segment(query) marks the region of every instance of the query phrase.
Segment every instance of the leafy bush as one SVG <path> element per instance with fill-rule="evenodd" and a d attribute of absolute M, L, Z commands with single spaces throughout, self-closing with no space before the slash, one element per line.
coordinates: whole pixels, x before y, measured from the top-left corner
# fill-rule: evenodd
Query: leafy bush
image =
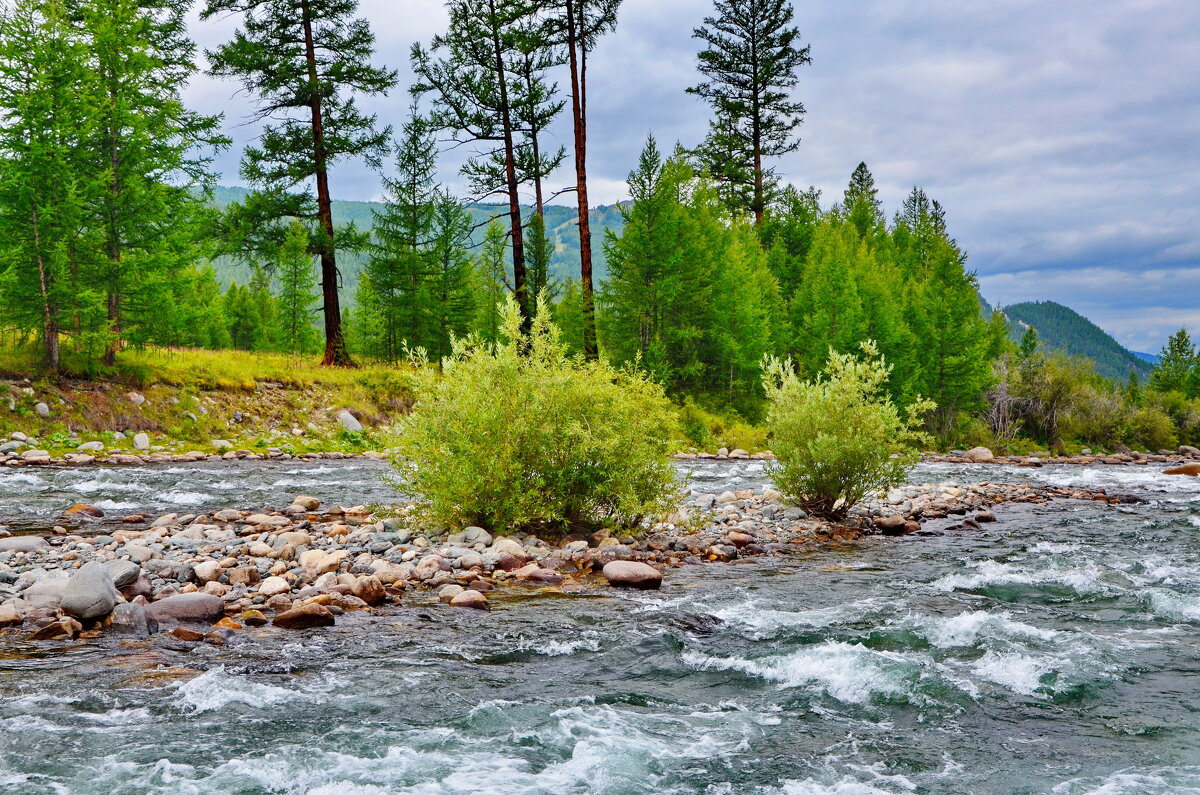
<path fill-rule="evenodd" d="M 811 381 L 801 380 L 792 361 L 770 357 L 764 361 L 764 385 L 768 400 L 767 422 L 777 463 L 771 467 L 770 474 L 782 491 L 811 513 L 838 521 L 870 492 L 902 483 L 918 456 L 913 447 L 929 441 L 918 429 L 934 404 L 926 400 L 916 400 L 902 413 L 886 395 L 885 386 L 891 371 L 870 341 L 862 346 L 866 359 L 831 351 L 825 374 Z"/>
<path fill-rule="evenodd" d="M 492 347 L 475 338 L 457 342 L 440 375 L 434 367 L 422 366 L 416 376 L 417 405 L 399 427 L 396 464 L 402 485 L 421 501 L 427 520 L 444 526 L 474 524 L 500 531 L 518 528 L 557 529 L 603 523 L 629 526 L 645 516 L 667 513 L 677 507 L 680 491 L 668 455 L 677 431 L 674 410 L 660 386 L 641 373 L 569 355 L 542 302 L 530 332 L 523 333 L 516 304 L 510 301 L 504 311 L 504 340 Z"/>

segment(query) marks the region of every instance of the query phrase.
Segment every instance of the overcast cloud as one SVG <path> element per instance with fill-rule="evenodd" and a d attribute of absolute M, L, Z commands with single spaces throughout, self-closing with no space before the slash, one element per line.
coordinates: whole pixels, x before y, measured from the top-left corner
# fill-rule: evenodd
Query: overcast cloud
<path fill-rule="evenodd" d="M 800 186 L 816 185 L 833 202 L 860 159 L 869 163 L 890 214 L 914 184 L 945 204 L 952 232 L 967 251 L 988 300 L 998 304 L 1053 299 L 1084 313 L 1134 350 L 1157 351 L 1171 332 L 1182 326 L 1200 333 L 1200 7 L 1192 0 L 825 0 L 796 4 L 796 21 L 812 50 L 813 64 L 803 69 L 797 95 L 809 109 L 800 150 L 776 164 L 783 178 Z M 590 183 L 593 202 L 610 203 L 625 198 L 625 179 L 649 131 L 664 145 L 697 143 L 706 130 L 707 108 L 683 90 L 695 82 L 693 29 L 711 9 L 711 0 L 625 0 L 618 31 L 601 42 L 590 71 Z M 399 70 L 404 88 L 412 81 L 407 54 L 413 41 L 425 42 L 445 24 L 444 10 L 438 0 L 363 0 L 360 7 L 377 32 L 379 61 Z M 237 153 L 255 129 L 243 123 L 251 107 L 233 84 L 202 78 L 190 90 L 189 101 L 206 112 L 222 111 L 237 145 L 219 161 L 224 184 L 237 184 Z M 336 196 L 349 199 L 378 198 L 379 178 L 358 164 L 342 164 L 332 176 Z M 387 123 L 401 124 L 409 104 L 405 90 L 368 104 Z M 194 36 L 208 48 L 224 40 L 235 27 L 227 21 L 193 25 Z M 459 153 L 446 153 L 444 180 L 457 188 Z M 566 124 L 554 131 L 563 144 L 569 140 Z"/>

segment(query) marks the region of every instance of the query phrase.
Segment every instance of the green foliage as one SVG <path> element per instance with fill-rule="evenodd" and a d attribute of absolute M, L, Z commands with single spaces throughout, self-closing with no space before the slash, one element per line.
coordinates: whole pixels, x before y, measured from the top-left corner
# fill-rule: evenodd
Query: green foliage
<path fill-rule="evenodd" d="M 308 252 L 308 234 L 299 222 L 293 222 L 279 254 L 279 261 L 275 269 L 279 288 L 277 299 L 280 323 L 282 347 L 296 359 L 300 353 L 313 350 L 316 334 L 312 322 L 312 309 L 317 299 L 314 292 L 317 284 L 312 255 Z"/>
<path fill-rule="evenodd" d="M 885 394 L 885 385 L 891 372 L 872 343 L 862 345 L 866 359 L 831 351 L 825 375 L 809 381 L 802 380 L 791 361 L 771 357 L 764 361 L 764 383 L 769 403 L 767 422 L 777 463 L 771 469 L 771 476 L 785 494 L 817 516 L 840 520 L 870 492 L 901 484 L 918 456 L 913 446 L 927 442 L 920 430 L 922 414 L 933 409 L 931 402 L 917 399 L 902 412 Z"/>
<path fill-rule="evenodd" d="M 791 25 L 794 12 L 790 0 L 715 0 L 716 17 L 708 17 L 693 35 L 707 45 L 698 55 L 698 68 L 705 81 L 687 90 L 711 103 L 714 114 L 707 139 L 700 148 L 701 161 L 722 187 L 722 193 L 731 208 L 752 213 L 760 222 L 777 180 L 771 170 L 763 166 L 763 158 L 780 156 L 795 150 L 799 144 L 795 132 L 806 113 L 802 104 L 792 99 L 792 90 L 797 84 L 796 70 L 811 62 L 808 46 L 798 46 L 799 31 Z"/>
<path fill-rule="evenodd" d="M 427 366 L 417 374 L 417 406 L 399 426 L 396 442 L 397 465 L 404 487 L 421 499 L 429 521 L 446 526 L 477 524 L 500 533 L 531 527 L 558 530 L 599 523 L 633 525 L 646 516 L 667 514 L 678 503 L 679 489 L 667 455 L 676 432 L 673 409 L 659 386 L 638 372 L 569 356 L 545 310 L 538 312 L 528 335 L 521 330 L 521 314 L 511 298 L 503 308 L 502 339 L 492 346 L 476 338 L 457 344 L 453 355 L 443 363 L 444 375 Z"/>
<path fill-rule="evenodd" d="M 1159 361 L 1155 366 L 1150 378 L 1149 388 L 1159 392 L 1179 391 L 1193 398 L 1197 394 L 1189 394 L 1189 388 L 1195 381 L 1194 371 L 1200 370 L 1200 356 L 1186 329 L 1179 329 L 1169 340 L 1162 350 Z"/>
<path fill-rule="evenodd" d="M 1022 340 L 1024 335 L 1035 329 L 1036 338 L 1049 350 L 1060 350 L 1071 356 L 1084 356 L 1092 360 L 1098 373 L 1108 379 L 1119 382 L 1124 381 L 1132 374 L 1144 379 L 1150 369 L 1149 364 L 1127 350 L 1108 334 L 1086 318 L 1067 307 L 1053 301 L 1017 303 L 998 310 L 1007 319 L 1009 337 L 1015 341 Z"/>

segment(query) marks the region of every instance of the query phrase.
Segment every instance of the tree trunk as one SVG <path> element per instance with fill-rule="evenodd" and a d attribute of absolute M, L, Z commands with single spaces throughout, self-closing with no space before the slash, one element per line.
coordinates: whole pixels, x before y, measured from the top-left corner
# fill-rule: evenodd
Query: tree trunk
<path fill-rule="evenodd" d="M 511 109 L 509 104 L 507 83 L 499 32 L 495 23 L 496 15 L 495 0 L 489 0 L 489 10 L 493 21 L 492 36 L 496 75 L 498 82 L 502 115 L 506 186 L 508 197 L 511 234 L 514 286 L 517 303 L 522 315 L 524 328 L 531 328 L 532 316 L 530 309 L 524 255 L 523 226 L 519 200 L 519 186 L 516 173 Z"/>
<path fill-rule="evenodd" d="M 579 234 L 580 240 L 582 309 L 584 318 L 583 340 L 584 354 L 587 359 L 595 361 L 598 357 L 593 276 L 592 249 L 586 167 L 587 134 L 586 129 L 586 43 L 581 39 L 583 20 L 577 25 L 574 0 L 566 0 L 567 32 L 571 87 Z"/>
<path fill-rule="evenodd" d="M 339 275 L 336 263 L 331 197 L 329 187 L 318 73 L 309 4 L 308 0 L 302 0 L 301 9 L 305 49 L 311 98 L 311 124 L 313 137 L 319 223 L 323 237 L 320 248 L 322 298 L 326 345 L 322 364 L 326 366 L 352 366 L 353 362 L 347 351 L 343 334 L 338 285 Z"/>
<path fill-rule="evenodd" d="M 61 368 L 59 338 L 59 323 L 57 310 L 50 296 L 50 280 L 40 246 L 39 212 L 35 205 L 32 215 L 32 227 L 36 256 L 43 313 L 43 340 L 46 367 L 57 376 Z"/>

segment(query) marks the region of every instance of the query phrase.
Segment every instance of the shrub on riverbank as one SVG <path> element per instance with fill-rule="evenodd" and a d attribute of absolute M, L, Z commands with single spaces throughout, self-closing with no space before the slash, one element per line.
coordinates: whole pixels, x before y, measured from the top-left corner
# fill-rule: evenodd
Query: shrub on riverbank
<path fill-rule="evenodd" d="M 933 408 L 931 401 L 917 401 L 902 412 L 887 396 L 885 388 L 891 370 L 872 343 L 863 344 L 865 359 L 831 351 L 824 375 L 810 381 L 801 380 L 792 361 L 769 357 L 764 363 L 764 387 L 768 398 L 767 423 L 776 460 L 769 474 L 784 493 L 813 514 L 839 521 L 870 492 L 903 483 L 909 468 L 919 460 L 915 446 L 929 441 L 920 430 L 923 415 Z"/>
<path fill-rule="evenodd" d="M 504 312 L 504 339 L 493 347 L 476 338 L 458 342 L 442 373 L 427 365 L 418 376 L 416 407 L 398 427 L 396 463 L 403 487 L 421 499 L 428 521 L 446 526 L 476 524 L 499 532 L 519 527 L 564 528 L 602 524 L 629 525 L 646 516 L 664 514 L 676 508 L 680 492 L 668 456 L 677 431 L 674 410 L 660 386 L 642 373 L 568 355 L 543 305 L 529 332 L 522 332 L 516 303 L 510 301 Z"/>

